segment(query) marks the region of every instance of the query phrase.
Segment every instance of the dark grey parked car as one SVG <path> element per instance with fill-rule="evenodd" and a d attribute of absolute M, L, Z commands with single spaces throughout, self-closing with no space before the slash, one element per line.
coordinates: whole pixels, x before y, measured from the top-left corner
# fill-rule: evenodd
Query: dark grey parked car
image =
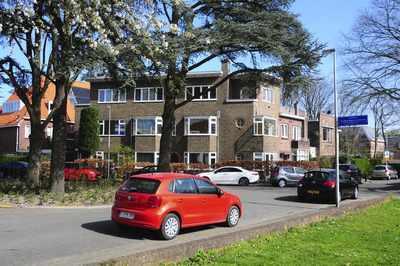
<path fill-rule="evenodd" d="M 275 167 L 272 172 L 270 180 L 271 184 L 275 186 L 283 187 L 287 185 L 297 185 L 300 179 L 302 179 L 304 175 L 307 171 L 304 169 L 299 167 L 289 166 L 283 166 L 279 167 Z"/>
<path fill-rule="evenodd" d="M 339 164 L 339 169 L 342 170 L 351 175 L 358 184 L 363 184 L 364 180 L 363 178 L 364 178 L 362 173 L 360 169 L 354 164 Z M 332 169 L 335 169 L 335 167 L 332 167 Z"/>

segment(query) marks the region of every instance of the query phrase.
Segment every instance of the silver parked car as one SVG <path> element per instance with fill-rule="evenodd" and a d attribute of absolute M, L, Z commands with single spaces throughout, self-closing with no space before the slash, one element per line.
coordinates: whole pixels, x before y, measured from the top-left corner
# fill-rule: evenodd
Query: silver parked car
<path fill-rule="evenodd" d="M 392 166 L 388 165 L 378 165 L 374 166 L 371 176 L 372 179 L 381 179 L 385 178 L 388 180 L 390 180 L 392 178 L 398 179 L 398 174 L 397 172 Z"/>
<path fill-rule="evenodd" d="M 270 179 L 271 184 L 275 186 L 284 187 L 287 185 L 297 185 L 300 179 L 302 179 L 304 175 L 307 171 L 304 169 L 299 167 L 289 166 L 283 166 L 279 167 L 275 167 L 272 172 Z"/>

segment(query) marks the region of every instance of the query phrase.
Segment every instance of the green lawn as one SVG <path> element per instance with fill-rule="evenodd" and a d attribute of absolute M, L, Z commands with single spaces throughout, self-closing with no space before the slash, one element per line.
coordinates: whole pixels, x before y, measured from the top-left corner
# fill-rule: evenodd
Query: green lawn
<path fill-rule="evenodd" d="M 185 261 L 170 265 L 286 265 L 396 265 L 400 265 L 400 200 L 394 199 L 393 200 L 357 213 L 353 213 L 334 219 L 326 219 L 320 222 L 310 224 L 307 228 L 292 228 L 285 232 L 265 235 L 256 238 L 251 241 L 244 241 L 218 251 L 198 251 L 195 256 Z"/>

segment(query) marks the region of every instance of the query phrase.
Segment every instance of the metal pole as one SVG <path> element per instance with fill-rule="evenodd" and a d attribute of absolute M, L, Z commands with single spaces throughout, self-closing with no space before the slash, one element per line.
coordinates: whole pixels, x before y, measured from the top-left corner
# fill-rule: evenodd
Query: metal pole
<path fill-rule="evenodd" d="M 339 195 L 340 191 L 339 186 L 339 145 L 338 124 L 338 100 L 337 89 L 336 68 L 336 49 L 333 49 L 334 67 L 334 84 L 335 104 L 335 149 L 336 177 L 336 207 L 340 207 Z"/>
<path fill-rule="evenodd" d="M 108 126 L 108 154 L 107 171 L 107 176 L 109 181 L 110 177 L 110 137 L 111 121 L 111 108 L 112 107 L 108 106 L 107 107 L 109 111 L 108 118 L 108 123 L 109 121 Z"/>
<path fill-rule="evenodd" d="M 338 124 L 338 105 L 337 100 L 338 102 L 337 89 L 336 67 L 336 49 L 330 49 L 326 50 L 323 50 L 322 53 L 325 54 L 329 54 L 333 53 L 334 75 L 334 95 L 335 99 L 334 103 L 335 107 L 335 170 L 336 180 L 335 185 L 336 191 L 336 207 L 340 207 L 339 195 L 340 191 L 339 184 L 339 145 Z"/>

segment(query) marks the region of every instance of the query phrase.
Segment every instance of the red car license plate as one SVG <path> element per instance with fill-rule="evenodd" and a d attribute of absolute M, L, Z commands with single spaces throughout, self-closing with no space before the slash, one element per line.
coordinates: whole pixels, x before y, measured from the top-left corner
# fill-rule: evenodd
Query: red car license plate
<path fill-rule="evenodd" d="M 119 213 L 119 217 L 129 219 L 134 219 L 135 215 L 136 214 L 122 211 Z"/>

